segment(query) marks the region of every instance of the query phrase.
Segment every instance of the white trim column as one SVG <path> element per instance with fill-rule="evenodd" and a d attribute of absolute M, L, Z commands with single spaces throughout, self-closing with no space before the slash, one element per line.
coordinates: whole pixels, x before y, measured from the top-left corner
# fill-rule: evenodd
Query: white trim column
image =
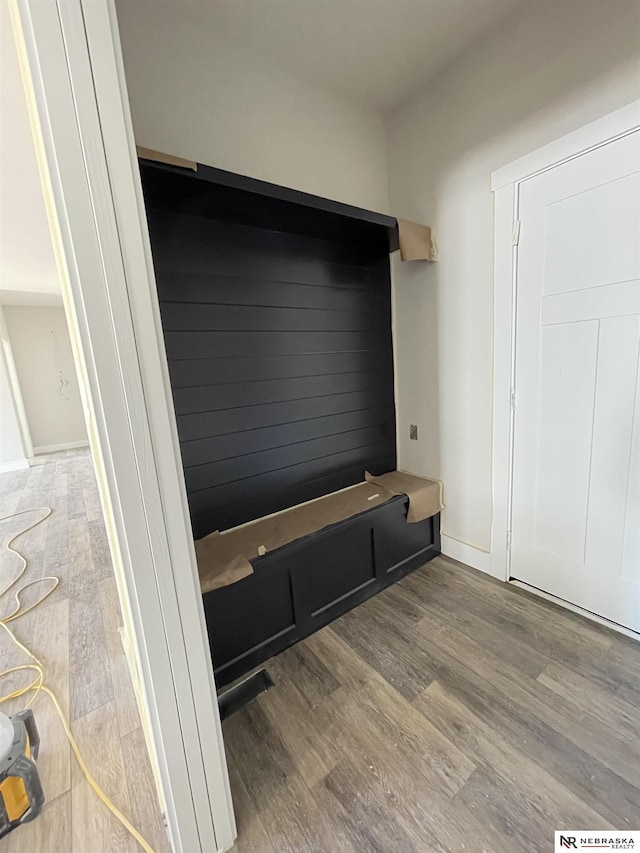
<path fill-rule="evenodd" d="M 88 419 L 89 438 L 94 456 L 125 620 L 131 628 L 166 807 L 167 820 L 174 849 L 183 853 L 227 850 L 233 844 L 235 829 L 218 710 L 168 383 L 151 264 L 113 2 L 109 0 L 9 0 L 23 71 L 71 338 Z"/>

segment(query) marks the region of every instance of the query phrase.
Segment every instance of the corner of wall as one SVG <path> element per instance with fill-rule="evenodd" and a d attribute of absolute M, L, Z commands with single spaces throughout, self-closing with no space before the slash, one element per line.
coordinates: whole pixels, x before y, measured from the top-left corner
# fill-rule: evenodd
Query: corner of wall
<path fill-rule="evenodd" d="M 28 459 L 33 456 L 33 449 L 15 365 L 3 307 L 0 304 L 0 397 L 2 404 L 0 442 L 0 471 L 18 470 L 29 466 Z"/>

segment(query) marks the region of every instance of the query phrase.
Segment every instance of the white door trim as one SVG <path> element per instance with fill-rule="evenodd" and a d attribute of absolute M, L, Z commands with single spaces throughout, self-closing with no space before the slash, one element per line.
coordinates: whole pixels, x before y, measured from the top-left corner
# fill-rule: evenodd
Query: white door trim
<path fill-rule="evenodd" d="M 6 370 L 13 404 L 17 420 L 24 453 L 24 460 L 20 467 L 28 467 L 28 460 L 33 457 L 34 453 L 30 430 L 14 359 L 13 352 L 6 322 L 3 306 L 0 303 L 0 345 L 3 351 L 2 356 Z"/>
<path fill-rule="evenodd" d="M 89 438 L 97 465 L 106 520 L 122 580 L 119 591 L 131 621 L 173 847 L 181 853 L 230 849 L 236 834 L 214 684 L 160 327 L 155 287 L 113 0 L 12 0 L 10 5 L 25 81 L 72 342 L 87 413 Z"/>
<path fill-rule="evenodd" d="M 494 193 L 495 236 L 494 241 L 494 351 L 493 374 L 493 513 L 491 543 L 491 574 L 506 581 L 510 580 L 510 554 L 509 543 L 511 526 L 512 474 L 514 415 L 513 403 L 517 400 L 517 389 L 512 393 L 515 381 L 517 280 L 519 191 L 522 182 L 596 148 L 640 129 L 640 100 L 637 100 L 493 172 L 490 184 Z"/>

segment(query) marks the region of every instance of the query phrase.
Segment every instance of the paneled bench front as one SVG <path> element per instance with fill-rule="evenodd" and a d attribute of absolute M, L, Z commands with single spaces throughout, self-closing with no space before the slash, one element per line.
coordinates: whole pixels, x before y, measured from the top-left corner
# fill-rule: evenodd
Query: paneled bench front
<path fill-rule="evenodd" d="M 427 562 L 440 552 L 440 513 L 416 523 L 406 523 L 409 500 L 406 496 L 396 496 L 380 505 L 251 560 L 253 574 L 230 585 L 205 593 L 203 599 L 217 685 L 221 687 L 236 679 L 294 643 L 304 638 Z"/>

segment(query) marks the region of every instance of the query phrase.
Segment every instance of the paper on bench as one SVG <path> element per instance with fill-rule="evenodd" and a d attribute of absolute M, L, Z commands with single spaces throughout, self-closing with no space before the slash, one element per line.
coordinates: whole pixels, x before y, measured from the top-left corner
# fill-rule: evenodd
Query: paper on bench
<path fill-rule="evenodd" d="M 444 508 L 442 496 L 442 482 L 423 478 L 399 471 L 394 471 L 378 476 L 372 476 L 369 472 L 365 472 L 365 478 L 367 482 L 378 485 L 394 494 L 405 494 L 409 499 L 409 506 L 407 521 L 411 523 L 419 522 L 434 515 Z"/>
<path fill-rule="evenodd" d="M 195 542 L 202 594 L 233 583 L 251 575 L 253 570 L 250 560 L 258 557 L 263 547 L 269 552 L 386 502 L 396 495 L 408 494 L 410 502 L 408 521 L 418 521 L 435 514 L 441 509 L 440 483 L 400 473 L 400 479 L 387 479 L 400 472 L 392 472 L 350 488 L 324 496 L 311 502 L 293 507 L 286 511 L 231 530 L 222 535 L 215 532 Z"/>

